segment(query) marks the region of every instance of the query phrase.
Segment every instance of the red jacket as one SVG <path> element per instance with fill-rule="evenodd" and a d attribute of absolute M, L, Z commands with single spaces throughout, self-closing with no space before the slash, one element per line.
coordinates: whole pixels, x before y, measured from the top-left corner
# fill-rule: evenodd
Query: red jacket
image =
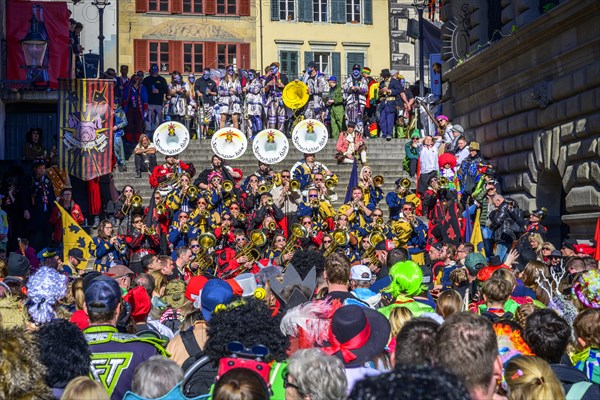
<path fill-rule="evenodd" d="M 54 225 L 54 231 L 52 236 L 52 240 L 58 243 L 62 242 L 62 219 L 58 208 L 55 204 L 50 216 L 49 222 Z M 80 225 L 84 222 L 84 217 L 80 206 L 75 203 L 74 202 L 70 212 L 71 217 Z"/>
<path fill-rule="evenodd" d="M 344 155 L 348 151 L 349 143 L 346 137 L 348 132 L 341 132 L 336 146 L 336 150 Z M 354 142 L 355 150 L 359 149 L 361 144 L 364 144 L 365 142 L 363 135 L 355 131 L 355 138 Z"/>
<path fill-rule="evenodd" d="M 159 183 L 163 182 L 168 179 L 167 174 L 176 172 L 178 166 L 170 167 L 163 164 L 155 167 L 149 179 L 149 182 L 152 188 L 158 187 Z M 179 160 L 178 165 L 183 171 L 190 173 L 193 177 L 195 171 L 196 170 L 192 171 L 191 166 Z"/>

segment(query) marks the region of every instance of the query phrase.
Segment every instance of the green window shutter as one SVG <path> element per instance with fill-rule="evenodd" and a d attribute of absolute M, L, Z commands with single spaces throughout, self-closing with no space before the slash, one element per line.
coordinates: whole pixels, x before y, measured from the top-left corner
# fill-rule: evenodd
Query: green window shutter
<path fill-rule="evenodd" d="M 280 11 L 279 4 L 279 0 L 271 0 L 271 20 L 274 21 L 279 21 L 280 19 L 280 15 L 279 17 Z"/>
<path fill-rule="evenodd" d="M 289 52 L 285 51 L 280 51 L 279 54 L 279 58 L 280 68 L 282 73 L 287 74 L 289 73 L 288 69 L 289 61 Z"/>
<path fill-rule="evenodd" d="M 364 67 L 364 54 L 362 53 L 349 53 L 351 52 L 347 53 L 347 74 L 350 75 L 352 71 L 352 67 L 354 64 L 358 64 L 362 67 Z"/>
<path fill-rule="evenodd" d="M 363 0 L 364 2 L 364 8 L 363 23 L 368 25 L 372 25 L 373 23 L 373 7 L 372 0 Z"/>
<path fill-rule="evenodd" d="M 336 76 L 338 80 L 338 82 L 341 82 L 341 57 L 339 52 L 333 52 L 331 53 L 332 63 L 331 61 L 332 67 L 332 75 Z"/>
<path fill-rule="evenodd" d="M 294 79 L 298 77 L 298 64 L 299 66 L 298 59 L 299 57 L 298 52 L 289 52 L 289 60 L 290 65 L 288 74 L 288 79 L 290 80 Z"/>
<path fill-rule="evenodd" d="M 308 63 L 312 61 L 314 61 L 314 52 L 313 52 L 308 51 L 304 52 L 304 68 L 307 68 Z"/>
<path fill-rule="evenodd" d="M 298 0 L 298 21 L 303 22 L 313 22 L 313 1 L 311 0 Z"/>
<path fill-rule="evenodd" d="M 331 23 L 339 23 L 346 24 L 346 0 L 331 0 Z"/>

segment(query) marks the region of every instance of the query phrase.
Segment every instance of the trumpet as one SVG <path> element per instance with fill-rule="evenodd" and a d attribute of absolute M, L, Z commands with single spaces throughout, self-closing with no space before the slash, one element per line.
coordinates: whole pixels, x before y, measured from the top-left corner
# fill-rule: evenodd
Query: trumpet
<path fill-rule="evenodd" d="M 378 175 L 373 178 L 373 183 L 375 187 L 382 187 L 384 184 L 384 177 L 380 175 Z"/>
<path fill-rule="evenodd" d="M 345 230 L 337 229 L 333 231 L 332 236 L 332 242 L 330 246 L 326 249 L 323 255 L 326 257 L 333 253 L 338 247 L 343 247 L 347 246 L 350 240 L 349 234 Z"/>
<path fill-rule="evenodd" d="M 144 234 L 152 236 L 156 235 L 156 229 L 154 227 L 150 226 L 145 226 Z"/>
<path fill-rule="evenodd" d="M 276 222 L 273 221 L 269 222 L 268 227 L 268 228 L 270 231 L 274 231 L 277 227 L 277 226 Z"/>
<path fill-rule="evenodd" d="M 448 186 L 449 184 L 449 180 L 445 177 L 441 177 L 438 182 L 440 188 L 444 188 Z"/>
<path fill-rule="evenodd" d="M 228 234 L 230 230 L 230 228 L 227 224 L 226 226 L 222 226 L 221 229 L 221 235 L 224 236 Z"/>
<path fill-rule="evenodd" d="M 233 184 L 231 181 L 227 180 L 224 180 L 222 184 L 222 190 L 227 193 L 231 192 L 233 189 Z"/>
<path fill-rule="evenodd" d="M 407 189 L 411 186 L 411 182 L 410 179 L 406 178 L 403 178 L 400 183 L 400 187 L 406 189 Z"/>
<path fill-rule="evenodd" d="M 187 224 L 182 227 L 181 226 L 180 232 L 186 234 L 188 233 L 190 228 Z"/>
<path fill-rule="evenodd" d="M 138 210 L 142 208 L 143 201 L 141 196 L 137 195 L 133 195 L 130 200 L 129 203 L 130 204 L 124 203 L 122 207 L 121 212 L 126 215 L 130 213 L 130 211 L 134 210 Z"/>
<path fill-rule="evenodd" d="M 269 207 L 272 207 L 273 205 L 273 199 L 269 197 L 266 201 L 266 205 Z"/>
<path fill-rule="evenodd" d="M 319 208 L 320 204 L 320 201 L 316 198 L 312 200 L 310 204 L 311 206 L 311 208 L 316 209 L 314 208 Z"/>
<path fill-rule="evenodd" d="M 261 194 L 268 192 L 269 190 L 268 186 L 264 184 L 261 184 L 258 189 L 258 193 Z"/>
<path fill-rule="evenodd" d="M 290 190 L 294 192 L 298 192 L 300 189 L 300 183 L 299 181 L 294 179 L 289 182 L 289 186 Z"/>
<path fill-rule="evenodd" d="M 200 214 L 201 219 L 205 220 L 209 218 L 210 214 L 211 213 L 207 210 L 203 210 Z"/>
<path fill-rule="evenodd" d="M 370 234 L 368 238 L 370 245 L 369 249 L 365 252 L 364 256 L 369 259 L 369 262 L 373 265 L 379 265 L 379 260 L 376 255 L 375 248 L 378 243 L 386 239 L 386 238 L 382 231 L 378 230 L 373 230 Z"/>
<path fill-rule="evenodd" d="M 157 215 L 164 215 L 166 212 L 166 208 L 164 204 L 160 204 L 156 205 L 156 211 Z"/>
<path fill-rule="evenodd" d="M 197 199 L 199 192 L 198 188 L 195 186 L 190 186 L 187 190 L 186 194 L 187 194 L 189 200 L 193 202 L 194 201 Z"/>
<path fill-rule="evenodd" d="M 237 217 L 237 220 L 240 222 L 245 222 L 246 220 L 246 214 L 242 213 L 239 213 Z"/>
<path fill-rule="evenodd" d="M 378 229 L 382 229 L 380 228 L 384 225 L 384 221 L 382 217 L 377 217 L 374 222 Z"/>

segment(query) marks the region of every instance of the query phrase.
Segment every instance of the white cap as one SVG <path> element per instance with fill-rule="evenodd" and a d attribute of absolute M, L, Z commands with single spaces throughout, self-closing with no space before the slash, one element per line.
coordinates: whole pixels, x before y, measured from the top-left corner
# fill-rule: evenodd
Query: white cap
<path fill-rule="evenodd" d="M 369 267 L 365 265 L 356 265 L 351 268 L 351 274 L 350 279 L 358 281 L 371 281 L 372 277 L 372 273 Z"/>
<path fill-rule="evenodd" d="M 239 275 L 234 278 L 243 290 L 242 297 L 248 297 L 253 296 L 254 292 L 257 288 L 256 280 L 254 275 L 250 273 L 244 273 Z"/>
<path fill-rule="evenodd" d="M 390 76 L 392 76 L 398 73 L 398 70 L 393 69 L 391 70 L 390 71 Z"/>

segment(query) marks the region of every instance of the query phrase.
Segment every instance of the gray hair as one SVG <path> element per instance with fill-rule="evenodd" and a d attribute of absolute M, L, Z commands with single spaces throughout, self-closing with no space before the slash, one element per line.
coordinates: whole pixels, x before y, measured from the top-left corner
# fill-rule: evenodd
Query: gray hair
<path fill-rule="evenodd" d="M 177 365 L 174 361 L 167 359 L 159 355 L 151 357 L 136 367 L 132 382 L 132 392 L 144 398 L 159 398 L 163 396 L 173 389 L 183 378 L 183 371 L 181 367 Z"/>
<path fill-rule="evenodd" d="M 343 363 L 336 357 L 327 355 L 318 349 L 297 350 L 290 358 L 288 365 L 289 375 L 294 379 L 294 383 L 302 394 L 307 395 L 313 400 L 342 400 L 346 398 L 347 384 L 347 380 Z"/>

